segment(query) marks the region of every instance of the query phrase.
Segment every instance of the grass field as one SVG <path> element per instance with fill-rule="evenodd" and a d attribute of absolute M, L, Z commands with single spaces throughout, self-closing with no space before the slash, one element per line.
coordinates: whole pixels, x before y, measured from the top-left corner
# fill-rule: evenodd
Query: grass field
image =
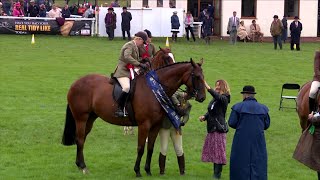
<path fill-rule="evenodd" d="M 85 146 L 85 159 L 91 174 L 84 175 L 78 170 L 75 164 L 76 146 L 67 147 L 60 144 L 65 119 L 66 95 L 71 83 L 80 77 L 89 73 L 99 73 L 108 75 L 115 69 L 120 49 L 125 42 L 119 39 L 110 42 L 105 38 L 79 37 L 45 36 L 36 35 L 34 45 L 30 44 L 31 36 L 0 35 L 0 102 L 0 179 L 135 179 L 133 168 L 136 156 L 137 135 L 124 137 L 122 127 L 108 124 L 99 119 L 95 123 L 92 131 L 88 136 Z M 313 60 L 314 52 L 319 49 L 319 44 L 313 43 L 303 43 L 301 52 L 289 51 L 289 44 L 284 44 L 284 49 L 275 51 L 271 43 L 239 43 L 235 46 L 231 46 L 225 41 L 217 41 L 208 46 L 203 42 L 188 42 L 184 39 L 179 39 L 177 43 L 171 43 L 172 49 L 178 61 L 204 58 L 205 62 L 203 66 L 205 78 L 211 86 L 216 80 L 222 78 L 227 80 L 231 88 L 232 99 L 228 109 L 228 117 L 232 105 L 242 100 L 239 93 L 244 85 L 250 84 L 256 87 L 258 101 L 269 106 L 272 126 L 266 131 L 266 136 L 268 152 L 268 176 L 270 180 L 281 180 L 288 179 L 305 180 L 316 179 L 316 173 L 291 158 L 301 132 L 297 115 L 294 110 L 286 109 L 282 111 L 278 110 L 282 83 L 291 82 L 302 84 L 311 79 L 313 74 Z M 206 124 L 198 122 L 198 117 L 204 114 L 211 98 L 208 93 L 204 103 L 192 102 L 193 107 L 189 121 L 183 130 L 184 148 L 186 160 L 186 175 L 180 178 L 178 174 L 178 166 L 173 146 L 169 146 L 165 176 L 159 176 L 159 169 L 157 164 L 159 152 L 159 143 L 157 139 L 152 162 L 152 177 L 147 177 L 143 170 L 146 152 L 141 164 L 142 175 L 147 179 L 212 179 L 212 164 L 200 162 L 202 147 L 206 133 Z M 227 137 L 227 158 L 229 159 L 234 130 L 230 130 Z M 222 177 L 228 180 L 229 170 L 228 165 L 224 166 Z M 165 46 L 165 38 L 153 41 L 156 46 Z M 287 105 L 295 105 L 287 100 Z"/>

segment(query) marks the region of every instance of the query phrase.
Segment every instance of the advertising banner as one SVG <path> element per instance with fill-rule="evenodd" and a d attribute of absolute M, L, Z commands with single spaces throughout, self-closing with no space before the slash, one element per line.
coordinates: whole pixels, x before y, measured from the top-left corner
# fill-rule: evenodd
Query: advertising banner
<path fill-rule="evenodd" d="M 62 18 L 54 20 L 55 19 L 26 19 L 0 18 L 0 34 L 49 34 L 53 35 L 60 34 L 66 36 L 70 35 L 75 36 L 81 35 L 82 36 L 90 36 L 92 28 L 92 20 L 66 20 Z"/>

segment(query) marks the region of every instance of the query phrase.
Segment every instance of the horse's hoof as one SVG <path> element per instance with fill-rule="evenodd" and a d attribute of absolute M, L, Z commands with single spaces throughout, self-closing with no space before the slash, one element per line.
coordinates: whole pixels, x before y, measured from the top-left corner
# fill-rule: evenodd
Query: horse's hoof
<path fill-rule="evenodd" d="M 82 169 L 80 168 L 79 168 L 85 176 L 85 174 L 89 174 L 89 172 L 88 167 L 87 169 L 86 167 Z"/>

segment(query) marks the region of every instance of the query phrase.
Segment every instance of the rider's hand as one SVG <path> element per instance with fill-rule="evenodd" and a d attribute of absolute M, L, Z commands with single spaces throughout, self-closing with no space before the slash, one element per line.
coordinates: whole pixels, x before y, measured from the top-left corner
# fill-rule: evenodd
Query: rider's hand
<path fill-rule="evenodd" d="M 140 63 L 139 65 L 141 68 L 146 70 L 148 68 L 146 64 Z"/>

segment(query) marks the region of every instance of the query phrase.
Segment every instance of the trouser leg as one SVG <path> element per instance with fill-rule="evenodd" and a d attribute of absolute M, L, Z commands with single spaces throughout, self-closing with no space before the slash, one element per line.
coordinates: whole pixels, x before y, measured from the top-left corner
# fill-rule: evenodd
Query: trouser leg
<path fill-rule="evenodd" d="M 130 30 L 127 31 L 128 39 L 130 42 L 131 38 Z"/>
<path fill-rule="evenodd" d="M 297 43 L 296 46 L 296 50 L 299 51 L 300 51 L 300 43 Z"/>
<path fill-rule="evenodd" d="M 122 30 L 122 35 L 124 41 L 125 39 L 125 32 L 126 31 Z"/>
<path fill-rule="evenodd" d="M 189 42 L 189 28 L 187 28 L 189 27 L 185 28 L 186 32 L 186 37 Z"/>
<path fill-rule="evenodd" d="M 274 49 L 277 49 L 277 36 L 273 36 Z"/>
<path fill-rule="evenodd" d="M 294 43 L 292 41 L 290 44 L 290 49 L 293 50 L 294 50 Z"/>
<path fill-rule="evenodd" d="M 193 27 L 190 27 L 191 37 L 192 35 L 193 41 L 195 41 L 195 35 L 194 37 Z"/>
<path fill-rule="evenodd" d="M 221 177 L 222 168 L 222 164 L 218 164 L 214 163 L 214 178 L 216 179 L 220 179 Z"/>
<path fill-rule="evenodd" d="M 281 36 L 279 36 L 281 35 L 277 36 L 277 41 L 279 45 L 280 49 L 282 49 L 282 45 Z"/>

